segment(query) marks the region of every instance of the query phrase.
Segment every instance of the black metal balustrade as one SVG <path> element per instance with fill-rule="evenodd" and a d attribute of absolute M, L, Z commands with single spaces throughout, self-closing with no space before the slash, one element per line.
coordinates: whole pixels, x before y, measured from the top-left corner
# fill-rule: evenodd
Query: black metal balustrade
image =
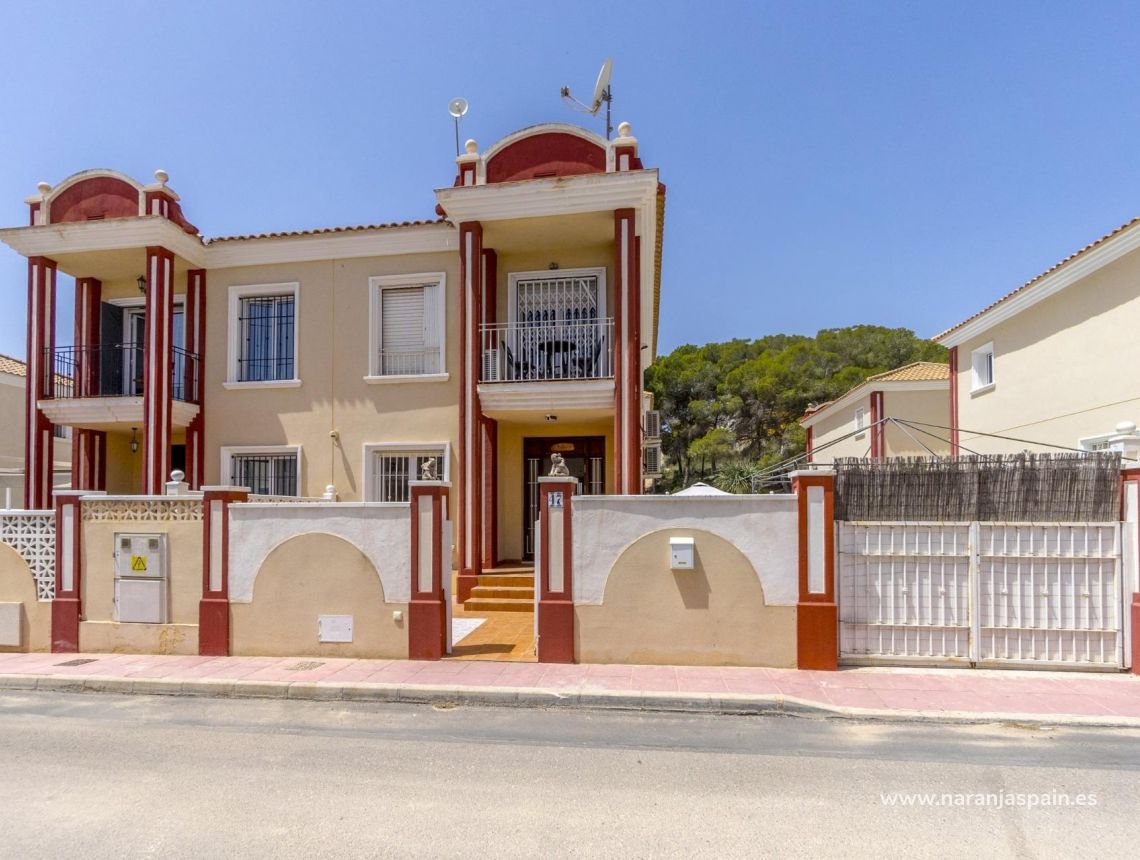
<path fill-rule="evenodd" d="M 53 371 L 53 396 L 57 399 L 104 397 L 143 396 L 146 355 L 143 348 L 139 345 L 118 343 L 83 347 L 68 346 L 47 351 L 47 356 Z M 196 403 L 201 403 L 200 356 L 174 346 L 171 355 L 171 393 L 174 400 Z"/>
<path fill-rule="evenodd" d="M 581 322 L 534 321 L 481 326 L 482 364 L 480 371 L 480 382 L 558 381 L 604 379 L 613 377 L 613 358 L 612 353 L 613 319 L 608 318 Z"/>

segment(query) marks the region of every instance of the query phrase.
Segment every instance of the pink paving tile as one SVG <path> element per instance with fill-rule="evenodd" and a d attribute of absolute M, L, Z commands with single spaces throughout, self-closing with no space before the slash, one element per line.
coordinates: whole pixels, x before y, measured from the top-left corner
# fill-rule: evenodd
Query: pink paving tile
<path fill-rule="evenodd" d="M 687 677 L 685 678 L 678 678 L 677 685 L 677 691 L 682 692 L 705 693 L 728 692 L 723 679 L 716 677 L 701 678 L 699 677 Z"/>
<path fill-rule="evenodd" d="M 623 677 L 602 676 L 598 677 L 587 678 L 582 685 L 582 689 L 593 690 L 612 690 L 625 691 L 642 688 L 635 688 L 631 679 Z"/>
<path fill-rule="evenodd" d="M 850 707 L 874 709 L 881 709 L 885 707 L 882 699 L 876 692 L 860 687 L 838 687 L 823 690 L 827 701 L 834 705 L 845 707 Z"/>
<path fill-rule="evenodd" d="M 781 682 L 777 685 L 778 691 L 781 695 L 816 701 L 828 701 L 827 695 L 819 684 L 809 683 Z"/>
<path fill-rule="evenodd" d="M 611 677 L 612 678 L 630 678 L 634 667 L 622 664 L 588 664 L 584 666 L 586 677 L 591 678 Z"/>
<path fill-rule="evenodd" d="M 764 676 L 751 676 L 753 677 L 739 678 L 728 677 L 724 678 L 725 691 L 731 693 L 777 694 L 780 690 L 778 683 L 771 679 Z"/>

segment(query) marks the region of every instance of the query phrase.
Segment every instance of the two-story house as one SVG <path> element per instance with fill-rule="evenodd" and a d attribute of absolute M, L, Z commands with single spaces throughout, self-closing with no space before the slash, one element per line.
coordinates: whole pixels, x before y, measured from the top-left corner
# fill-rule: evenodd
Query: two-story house
<path fill-rule="evenodd" d="M 643 489 L 643 371 L 655 356 L 665 193 L 656 170 L 643 167 L 628 123 L 611 142 L 575 126 L 555 124 L 524 128 L 481 152 L 472 140 L 458 158 L 455 184 L 435 191 L 438 220 L 208 238 L 190 223 L 163 170 L 148 185 L 107 169 L 81 172 L 28 198 L 29 224 L 0 231 L 0 239 L 28 259 L 27 508 L 50 507 L 54 427 L 72 427 L 75 487 L 119 494 L 159 494 L 172 469 L 182 469 L 191 487 L 221 484 L 248 486 L 255 492 L 399 503 L 429 457 L 452 484 L 460 600 L 465 599 L 484 566 L 533 556 L 538 479 L 559 452 L 586 493 L 638 493 Z M 57 273 L 75 276 L 76 338 L 70 345 L 54 342 Z"/>

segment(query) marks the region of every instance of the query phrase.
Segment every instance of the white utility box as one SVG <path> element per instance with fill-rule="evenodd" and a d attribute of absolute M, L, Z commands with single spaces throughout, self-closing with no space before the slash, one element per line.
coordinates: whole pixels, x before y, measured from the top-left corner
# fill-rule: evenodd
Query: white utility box
<path fill-rule="evenodd" d="M 115 545 L 115 620 L 121 622 L 144 623 L 166 623 L 168 618 L 168 600 L 167 596 L 168 562 L 166 534 L 126 534 L 118 533 L 114 535 Z"/>
<path fill-rule="evenodd" d="M 672 570 L 690 570 L 694 568 L 695 558 L 695 546 L 693 537 L 671 537 L 670 542 L 670 565 Z"/>
<path fill-rule="evenodd" d="M 318 641 L 322 643 L 353 643 L 353 615 L 318 615 Z"/>
<path fill-rule="evenodd" d="M 22 638 L 22 616 L 23 604 L 19 602 L 5 602 L 0 604 L 0 646 L 11 647 L 19 647 L 23 645 Z"/>

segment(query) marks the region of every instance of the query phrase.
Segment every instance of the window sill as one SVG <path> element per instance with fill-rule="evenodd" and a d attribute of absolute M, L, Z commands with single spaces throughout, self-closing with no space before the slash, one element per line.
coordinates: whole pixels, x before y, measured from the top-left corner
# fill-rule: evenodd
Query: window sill
<path fill-rule="evenodd" d="M 390 384 L 423 382 L 427 383 L 438 382 L 445 382 L 449 380 L 451 374 L 446 373 L 425 374 L 381 375 L 366 375 L 363 380 L 369 384 Z"/>
<path fill-rule="evenodd" d="M 971 389 L 970 396 L 972 397 L 981 395 L 989 392 L 995 389 L 995 383 L 991 383 Z"/>
<path fill-rule="evenodd" d="M 230 390 L 272 388 L 296 388 L 300 387 L 302 383 L 300 379 L 293 379 L 291 380 L 251 381 L 231 381 L 223 382 L 223 388 Z"/>

